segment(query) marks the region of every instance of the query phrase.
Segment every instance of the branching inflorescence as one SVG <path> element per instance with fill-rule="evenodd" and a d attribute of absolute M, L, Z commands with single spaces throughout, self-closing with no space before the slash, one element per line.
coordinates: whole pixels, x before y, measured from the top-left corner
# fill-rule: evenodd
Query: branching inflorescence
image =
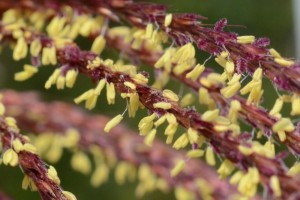
<path fill-rule="evenodd" d="M 137 167 L 141 170 L 147 168 L 150 175 L 153 168 L 158 168 L 151 183 L 159 182 L 158 187 L 175 188 L 177 199 L 228 199 L 242 195 L 247 199 L 256 196 L 258 184 L 262 185 L 270 197 L 281 199 L 298 198 L 298 192 L 300 164 L 296 163 L 289 171 L 282 161 L 286 155 L 283 151 L 276 154 L 274 143 L 286 145 L 292 153 L 298 156 L 300 152 L 300 137 L 298 129 L 289 118 L 282 117 L 280 112 L 284 103 L 290 102 L 292 106 L 291 116 L 300 115 L 300 101 L 299 64 L 290 59 L 284 58 L 274 49 L 268 49 L 269 40 L 265 38 L 256 39 L 252 36 L 239 36 L 235 33 L 222 31 L 227 24 L 226 18 L 218 21 L 212 29 L 200 23 L 205 17 L 194 14 L 168 14 L 165 6 L 148 3 L 137 3 L 127 0 L 96 1 L 46 1 L 21 0 L 14 2 L 1 2 L 2 19 L 0 26 L 1 43 L 13 46 L 13 60 L 25 59 L 30 53 L 31 63 L 25 64 L 23 70 L 15 74 L 15 81 L 25 81 L 37 73 L 42 66 L 51 65 L 56 68 L 45 84 L 46 90 L 56 84 L 57 89 L 73 88 L 78 74 L 83 74 L 94 82 L 96 86 L 74 99 L 75 103 L 85 102 L 85 107 L 90 110 L 94 108 L 102 91 L 106 88 L 107 104 L 114 104 L 117 92 L 127 101 L 127 107 L 124 113 L 116 116 L 103 125 L 95 123 L 107 121 L 101 117 L 87 120 L 88 116 L 79 115 L 71 108 L 57 108 L 57 112 L 64 109 L 85 122 L 76 126 L 77 131 L 67 129 L 74 126 L 75 120 L 62 119 L 65 126 L 51 122 L 51 110 L 44 122 L 44 126 L 31 126 L 42 122 L 38 120 L 32 121 L 23 114 L 21 107 L 32 107 L 17 101 L 12 103 L 19 107 L 19 112 L 8 113 L 20 121 L 21 128 L 39 133 L 36 140 L 38 149 L 42 154 L 44 144 L 57 136 L 41 134 L 47 131 L 54 132 L 62 132 L 67 142 L 63 144 L 52 142 L 54 150 L 46 155 L 49 160 L 58 161 L 63 147 L 72 148 L 74 153 L 71 163 L 73 168 L 84 173 L 90 172 L 91 168 L 87 157 L 82 151 L 91 152 L 99 166 L 92 177 L 92 184 L 102 183 L 107 177 L 110 168 L 104 164 L 102 148 L 114 153 L 105 154 L 109 163 L 119 161 L 115 170 L 117 182 L 123 183 L 127 173 Z M 122 156 L 118 151 L 125 152 L 138 145 L 118 144 L 112 140 L 116 137 L 125 138 L 129 144 L 141 143 L 139 137 L 121 133 L 116 126 L 122 121 L 126 112 L 131 117 L 135 117 L 137 111 L 144 108 L 148 110 L 149 115 L 140 120 L 138 127 L 141 136 L 145 136 L 144 142 L 146 146 L 152 146 L 155 150 L 145 149 L 146 153 L 134 152 L 133 157 Z M 189 174 L 197 172 L 189 163 L 194 159 L 205 154 L 207 164 L 213 166 L 217 164 L 215 154 L 219 155 L 222 162 L 218 170 L 220 178 L 224 179 L 235 171 L 229 182 L 235 185 L 241 194 L 236 194 L 231 186 L 216 179 L 210 168 L 206 166 L 200 167 L 213 174 L 210 178 L 201 175 L 199 180 Z M 164 89 L 170 76 L 186 86 L 199 95 L 199 104 L 207 106 L 208 110 L 201 114 L 192 107 L 192 93 L 181 98 L 170 90 Z M 289 93 L 278 98 L 273 108 L 269 112 L 260 106 L 263 90 L 262 77 L 270 79 L 274 86 Z M 8 153 L 14 152 L 14 157 L 21 159 L 18 150 L 9 148 L 14 142 L 10 135 L 18 136 L 18 132 L 8 131 L 8 126 L 3 125 L 2 131 L 3 160 Z M 166 142 L 178 150 L 184 148 L 190 144 L 192 149 L 182 156 L 153 141 L 164 123 L 168 125 L 163 133 L 167 136 Z M 138 72 L 136 65 L 141 62 L 155 68 L 157 76 L 154 85 L 148 84 L 149 74 L 143 71 Z M 121 53 L 127 59 L 115 61 L 99 57 L 106 47 L 110 47 Z M 86 133 L 93 130 L 101 132 L 114 132 L 118 136 L 101 136 L 105 142 L 112 142 L 110 147 L 100 143 L 95 144 L 91 141 L 102 141 L 92 134 Z M 87 37 L 93 41 L 90 51 L 82 50 L 75 41 L 78 36 Z M 225 71 L 220 74 L 205 66 L 207 61 L 213 57 Z M 210 55 L 202 64 L 198 64 L 195 55 L 196 50 L 193 44 Z M 152 187 L 141 178 L 136 193 L 141 195 Z M 241 131 L 239 124 L 241 120 L 252 126 L 256 135 Z M 75 199 L 74 195 L 63 191 L 57 186 L 57 195 L 63 198 Z M 45 179 L 31 177 L 26 170 L 23 171 L 34 181 L 43 199 L 48 199 L 35 181 L 41 181 Z M 132 26 L 110 26 L 109 21 L 117 22 L 128 21 Z M 186 130 L 174 141 L 174 137 L 180 125 Z M 252 75 L 252 80 L 243 86 L 242 76 Z M 203 193 L 206 183 L 213 189 L 210 193 Z M 18 137 L 23 149 L 26 142 L 22 135 Z M 174 160 L 165 160 L 164 156 L 174 155 Z M 266 136 L 268 142 L 260 143 L 262 135 Z M 42 105 L 35 114 L 40 115 L 44 109 Z M 240 96 L 249 94 L 247 100 Z M 152 177 L 145 177 L 148 182 Z M 8 123 L 3 118 L 3 124 Z M 198 167 L 204 165 L 199 162 Z"/>

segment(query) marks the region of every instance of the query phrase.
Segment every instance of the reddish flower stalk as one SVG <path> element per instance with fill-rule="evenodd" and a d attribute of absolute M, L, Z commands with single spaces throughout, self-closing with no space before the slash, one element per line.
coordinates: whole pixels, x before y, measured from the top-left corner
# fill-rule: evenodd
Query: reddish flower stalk
<path fill-rule="evenodd" d="M 91 146 L 96 145 L 105 151 L 109 151 L 114 153 L 119 162 L 125 161 L 131 163 L 137 167 L 145 164 L 149 165 L 155 174 L 167 181 L 170 188 L 181 186 L 192 192 L 200 199 L 203 195 L 196 186 L 196 181 L 201 179 L 205 180 L 213 192 L 210 194 L 213 199 L 230 199 L 230 197 L 237 193 L 235 189 L 230 184 L 225 181 L 220 181 L 213 169 L 198 160 L 188 160 L 189 167 L 176 177 L 172 178 L 169 173 L 173 166 L 175 160 L 179 160 L 184 158 L 184 154 L 169 148 L 159 141 L 154 142 L 151 148 L 147 147 L 143 142 L 143 138 L 132 131 L 128 130 L 125 126 L 121 125 L 114 129 L 109 134 L 103 133 L 103 128 L 108 120 L 106 117 L 98 115 L 90 116 L 86 114 L 76 107 L 61 102 L 47 103 L 41 102 L 37 97 L 37 95 L 32 93 L 18 93 L 11 91 L 5 91 L 3 101 L 7 109 L 8 114 L 12 114 L 17 120 L 22 129 L 39 134 L 48 132 L 64 134 L 70 128 L 74 128 L 80 131 L 79 147 L 88 153 Z M 36 118 L 29 116 L 43 116 L 42 122 Z M 56 120 L 59 115 L 60 120 Z"/>
<path fill-rule="evenodd" d="M 240 112 L 238 113 L 240 118 L 241 119 L 246 122 L 254 128 L 258 128 L 264 131 L 265 136 L 270 137 L 272 134 L 278 142 L 281 143 L 280 138 L 279 140 L 278 135 L 273 133 L 272 127 L 279 119 L 271 115 L 264 108 L 257 106 L 252 105 L 254 104 L 247 105 L 246 100 L 241 96 L 237 94 L 229 99 L 225 98 L 220 92 L 221 89 L 225 87 L 225 85 L 218 84 L 211 87 L 206 86 L 201 84 L 200 79 L 207 76 L 213 72 L 213 70 L 209 68 L 209 72 L 201 74 L 199 78 L 195 81 L 186 78 L 186 74 L 187 74 L 192 70 L 187 70 L 180 74 L 177 74 L 172 71 L 171 70 L 170 74 L 174 79 L 178 80 L 186 85 L 196 92 L 202 87 L 208 90 L 210 95 L 219 107 L 225 113 L 227 113 L 230 107 L 230 103 L 233 100 L 238 100 L 240 103 L 242 108 Z M 157 61 L 163 54 L 163 51 L 156 50 L 156 51 L 150 49 L 143 45 L 139 48 L 134 49 L 130 44 L 124 42 L 124 38 L 121 34 L 119 35 L 111 35 L 107 34 L 106 38 L 109 45 L 113 48 L 127 55 L 128 59 L 132 59 L 132 62 L 142 61 L 143 62 L 151 67 L 155 68 L 154 65 Z M 300 137 L 299 130 L 295 128 L 295 130 L 286 134 L 287 139 L 283 142 L 290 150 L 293 154 L 300 155 Z"/>
<path fill-rule="evenodd" d="M 255 128 L 259 128 L 269 137 L 272 133 L 272 127 L 278 120 L 277 118 L 271 115 L 263 109 L 250 104 L 251 105 L 247 105 L 245 100 L 241 97 L 239 95 L 235 95 L 231 100 L 237 100 L 241 103 L 242 109 L 239 113 L 239 116 L 250 124 Z M 108 38 L 111 36 L 107 35 L 106 36 L 108 43 L 123 52 L 128 54 L 130 58 L 140 59 L 144 61 L 149 65 L 153 66 L 154 64 L 162 54 L 162 52 L 152 52 L 146 48 L 142 46 L 140 50 L 136 49 L 132 49 L 132 47 L 124 42 L 123 38 Z M 220 93 L 220 91 L 224 86 L 220 85 L 211 87 L 212 88 L 201 85 L 198 78 L 197 81 L 192 81 L 184 77 L 191 70 L 188 70 L 179 75 L 172 72 L 171 73 L 172 76 L 177 79 L 184 83 L 196 91 L 198 91 L 200 87 L 204 87 L 210 92 L 210 96 L 218 103 L 220 108 L 226 108 L 225 113 L 229 108 L 230 104 L 230 100 L 223 97 Z M 300 154 L 300 147 L 297 141 L 300 141 L 300 137 L 297 130 L 287 133 L 287 138 L 284 142 L 294 154 Z M 226 26 L 226 21 L 222 20 L 223 21 L 218 22 L 214 31 L 222 31 L 222 27 Z M 260 39 L 253 44 L 258 45 L 262 45 L 263 41 L 265 41 Z M 98 6 L 106 7 L 110 7 L 103 2 Z M 111 6 L 115 5 L 122 1 L 111 2 Z M 54 7 L 59 11 L 57 12 L 62 12 L 59 7 Z M 274 137 L 279 141 L 280 141 L 277 135 Z M 52 6 L 56 4 L 52 2 Z M 75 3 L 73 6 L 79 5 Z M 26 5 L 30 7 L 29 4 L 23 4 Z M 158 7 L 153 6 L 153 9 Z M 115 19 L 117 17 L 110 17 Z M 88 5 L 84 10 L 87 9 Z M 67 2 L 63 2 L 67 4 Z"/>
<path fill-rule="evenodd" d="M 223 19 L 217 22 L 214 28 L 207 27 L 198 22 L 207 18 L 196 14 L 173 14 L 171 23 L 165 27 L 165 18 L 167 14 L 167 7 L 161 4 L 145 3 L 138 3 L 131 0 L 116 0 L 106 1 L 102 0 L 98 2 L 82 0 L 66 0 L 62 1 L 54 0 L 48 1 L 26 0 L 19 0 L 18 2 L 12 3 L 4 3 L 0 4 L 0 10 L 13 7 L 23 7 L 34 9 L 48 7 L 59 11 L 62 5 L 69 5 L 80 12 L 84 12 L 96 14 L 101 14 L 115 21 L 120 21 L 121 18 L 126 20 L 138 27 L 145 27 L 149 23 L 153 23 L 168 34 L 169 37 L 173 38 L 177 45 L 182 45 L 192 41 L 197 44 L 198 48 L 212 55 L 219 55 L 224 51 L 229 51 L 229 58 L 235 62 L 235 72 L 240 73 L 247 73 L 252 74 L 258 67 L 262 67 L 265 76 L 269 78 L 274 84 L 274 85 L 280 89 L 300 94 L 300 84 L 299 80 L 300 74 L 300 65 L 277 56 L 271 55 L 268 48 L 269 42 L 268 38 L 261 38 L 247 43 L 239 42 L 239 38 L 237 33 L 230 32 L 226 32 L 222 29 L 227 25 L 227 20 Z M 288 67 L 284 68 L 285 63 Z"/>
<path fill-rule="evenodd" d="M 40 193 L 41 199 L 46 200 L 50 200 L 54 199 L 61 200 L 69 200 L 65 195 L 61 187 L 56 182 L 49 178 L 47 165 L 38 155 L 31 152 L 25 149 L 17 152 L 18 162 L 20 166 L 23 171 L 34 183 L 39 193 Z M 17 139 L 23 144 L 28 144 L 28 140 L 21 135 L 18 131 L 18 129 L 9 126 L 3 117 L 0 117 L 0 126 L 1 138 L 2 146 L 4 154 L 8 151 L 16 152 L 16 149 L 12 150 L 12 146 L 13 142 Z"/>
<path fill-rule="evenodd" d="M 94 67 L 88 69 L 89 62 L 93 61 L 96 57 L 94 53 L 87 51 L 82 51 L 73 43 L 67 43 L 61 48 L 57 49 L 57 60 L 65 71 L 75 69 L 89 77 L 95 82 L 105 79 L 109 83 L 113 83 L 116 90 L 120 93 L 136 92 L 139 96 L 139 100 L 148 110 L 155 113 L 159 116 L 169 113 L 173 114 L 176 118 L 177 122 L 187 129 L 191 128 L 204 135 L 213 147 L 215 152 L 223 156 L 232 162 L 236 164 L 236 166 L 243 170 L 255 166 L 258 170 L 260 174 L 261 183 L 267 187 L 270 183 L 270 178 L 274 175 L 278 177 L 281 184 L 282 193 L 282 197 L 285 198 L 295 194 L 298 190 L 297 185 L 300 184 L 300 178 L 288 176 L 284 167 L 281 162 L 282 157 L 273 158 L 269 158 L 263 155 L 253 152 L 248 155 L 240 151 L 239 146 L 246 146 L 250 147 L 253 145 L 248 140 L 248 134 L 244 134 L 241 136 L 233 136 L 230 130 L 223 132 L 217 131 L 217 126 L 210 122 L 206 122 L 202 120 L 201 115 L 194 110 L 180 107 L 179 104 L 163 96 L 162 91 L 156 90 L 142 83 L 139 83 L 128 74 L 113 70 L 102 62 Z M 31 33 L 32 38 L 26 42 L 30 43 L 33 38 L 37 38 L 41 40 L 43 47 L 50 45 L 53 43 L 52 39 L 40 34 Z M 159 108 L 155 108 L 153 104 L 163 102 L 172 106 L 166 110 Z M 124 85 L 125 82 L 130 82 L 135 85 L 135 89 L 131 89 Z M 12 40 L 10 33 L 4 31 L 4 39 Z"/>

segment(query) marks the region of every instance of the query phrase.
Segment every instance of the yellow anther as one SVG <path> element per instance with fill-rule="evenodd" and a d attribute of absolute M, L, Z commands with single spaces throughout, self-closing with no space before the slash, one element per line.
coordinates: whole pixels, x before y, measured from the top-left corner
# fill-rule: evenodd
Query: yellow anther
<path fill-rule="evenodd" d="M 180 104 L 182 107 L 186 107 L 193 104 L 193 103 L 195 99 L 194 95 L 191 93 L 187 93 L 187 94 L 183 96 L 180 102 Z"/>
<path fill-rule="evenodd" d="M 248 147 L 241 145 L 238 147 L 239 150 L 242 154 L 247 156 L 252 154 L 253 152 L 254 151 L 250 148 L 252 147 Z"/>
<path fill-rule="evenodd" d="M 57 63 L 56 50 L 57 49 L 53 46 L 49 47 L 44 47 L 42 51 L 42 64 L 45 65 L 50 65 L 48 64 L 56 65 Z"/>
<path fill-rule="evenodd" d="M 209 104 L 210 96 L 207 89 L 202 87 L 201 87 L 198 92 L 199 99 L 199 103 L 202 104 L 207 105 Z"/>
<path fill-rule="evenodd" d="M 237 184 L 242 178 L 245 174 L 241 171 L 238 171 L 233 175 L 232 176 L 230 179 L 230 183 L 233 184 Z"/>
<path fill-rule="evenodd" d="M 114 104 L 115 102 L 115 94 L 116 96 L 114 84 L 111 82 L 112 83 L 107 83 L 106 86 L 106 92 L 108 104 Z"/>
<path fill-rule="evenodd" d="M 150 39 L 152 37 L 153 31 L 153 24 L 149 23 L 149 25 L 148 23 L 146 27 L 146 31 L 145 35 L 147 39 Z"/>
<path fill-rule="evenodd" d="M 188 78 L 194 81 L 198 78 L 205 69 L 204 65 L 197 64 L 190 72 L 186 74 L 186 78 Z"/>
<path fill-rule="evenodd" d="M 153 125 L 153 121 L 156 117 L 156 115 L 154 112 L 152 115 L 145 117 L 141 119 L 138 125 L 140 132 L 141 135 L 145 135 L 152 129 Z"/>
<path fill-rule="evenodd" d="M 299 115 L 300 113 L 300 97 L 298 95 L 294 94 L 292 98 L 292 104 L 291 115 L 293 116 L 295 115 Z"/>
<path fill-rule="evenodd" d="M 204 155 L 204 151 L 200 149 L 194 149 L 196 150 L 191 150 L 187 152 L 186 156 L 189 158 L 195 158 L 202 157 Z"/>
<path fill-rule="evenodd" d="M 42 47 L 42 45 L 39 39 L 35 39 L 31 42 L 30 47 L 30 53 L 33 57 L 37 57 L 41 51 Z"/>
<path fill-rule="evenodd" d="M 33 154 L 36 154 L 37 152 L 37 151 L 36 147 L 29 143 L 25 143 L 23 146 L 24 150 L 25 151 L 29 152 Z"/>
<path fill-rule="evenodd" d="M 272 127 L 272 129 L 274 132 L 285 131 L 289 132 L 294 130 L 294 126 L 290 119 L 288 118 L 283 118 L 281 119 L 275 123 Z"/>
<path fill-rule="evenodd" d="M 86 154 L 82 152 L 78 151 L 79 152 L 74 153 L 71 159 L 71 165 L 73 169 L 77 171 L 82 173 L 83 174 L 89 174 L 91 171 L 91 164 L 90 160 Z"/>
<path fill-rule="evenodd" d="M 263 75 L 263 71 L 262 68 L 258 67 L 260 68 L 257 68 L 253 74 L 253 80 L 257 80 L 255 81 L 261 80 Z"/>
<path fill-rule="evenodd" d="M 20 37 L 19 39 L 18 37 L 17 43 L 14 49 L 13 54 L 13 59 L 17 61 L 21 59 L 26 57 L 28 51 L 28 47 L 24 37 Z"/>
<path fill-rule="evenodd" d="M 60 180 L 57 173 L 56 169 L 52 166 L 49 166 L 48 171 L 47 169 L 47 174 L 50 179 L 53 180 L 56 184 L 60 184 Z"/>
<path fill-rule="evenodd" d="M 139 99 L 139 95 L 136 93 L 132 93 L 134 94 L 129 94 L 129 100 L 128 113 L 129 117 L 135 117 L 136 111 L 138 110 L 140 103 Z"/>
<path fill-rule="evenodd" d="M 13 141 L 13 149 L 17 152 L 15 153 L 19 153 L 19 152 L 24 150 L 24 147 L 21 141 L 17 138 Z"/>
<path fill-rule="evenodd" d="M 167 14 L 165 17 L 164 26 L 167 27 L 171 24 L 172 20 L 172 14 Z"/>
<path fill-rule="evenodd" d="M 152 129 L 146 136 L 144 140 L 144 143 L 148 146 L 152 146 L 154 140 L 156 135 L 156 131 L 157 133 L 156 129 Z"/>
<path fill-rule="evenodd" d="M 65 85 L 66 79 L 64 76 L 60 75 L 57 79 L 56 84 L 57 89 L 60 90 L 60 89 L 64 89 Z"/>
<path fill-rule="evenodd" d="M 222 51 L 220 55 L 220 57 L 224 58 L 224 59 L 228 57 L 229 56 L 229 52 L 227 51 Z"/>
<path fill-rule="evenodd" d="M 235 100 L 233 100 L 232 102 L 231 100 L 230 107 L 228 114 L 228 118 L 232 121 L 230 122 L 234 122 L 235 123 L 236 122 L 238 117 L 238 113 L 241 109 L 241 105 L 239 101 Z"/>
<path fill-rule="evenodd" d="M 229 85 L 222 89 L 221 90 L 222 95 L 226 98 L 230 98 L 235 95 L 238 90 L 239 90 L 241 86 L 240 82 L 236 82 L 231 85 Z"/>
<path fill-rule="evenodd" d="M 158 127 L 165 122 L 166 118 L 166 115 L 161 116 L 154 124 L 156 128 L 157 127 Z"/>
<path fill-rule="evenodd" d="M 173 101 L 178 102 L 179 98 L 178 99 L 177 93 L 176 95 L 173 91 L 166 89 L 162 91 L 164 92 L 162 93 L 163 97 L 168 98 L 168 99 Z"/>
<path fill-rule="evenodd" d="M 188 137 L 186 133 L 183 133 L 175 142 L 173 145 L 173 148 L 177 149 L 175 150 L 181 149 L 187 146 L 189 142 L 189 141 Z"/>
<path fill-rule="evenodd" d="M 206 150 L 205 158 L 207 163 L 211 166 L 214 166 L 216 163 L 214 152 L 211 146 L 208 146 Z"/>
<path fill-rule="evenodd" d="M 287 174 L 290 176 L 295 176 L 299 174 L 300 174 L 300 163 L 295 163 L 289 170 Z"/>
<path fill-rule="evenodd" d="M 167 110 L 172 108 L 172 105 L 170 103 L 166 102 L 157 102 L 159 103 L 155 103 L 154 102 L 153 107 L 156 108 Z"/>
<path fill-rule="evenodd" d="M 234 167 L 233 163 L 226 159 L 225 159 L 217 171 L 220 176 L 221 179 L 223 179 L 227 177 L 227 176 L 231 174 L 235 167 Z"/>
<path fill-rule="evenodd" d="M 253 36 L 240 36 L 238 37 L 237 38 L 237 42 L 240 44 L 247 44 L 251 43 L 255 41 L 255 37 Z"/>
<path fill-rule="evenodd" d="M 284 103 L 282 99 L 280 98 L 278 98 L 275 103 L 273 107 L 270 111 L 269 114 L 274 116 L 275 115 L 279 113 L 280 113 L 281 110 L 283 106 L 283 102 Z"/>
<path fill-rule="evenodd" d="M 106 45 L 106 41 L 104 37 L 102 35 L 98 35 L 100 36 L 96 37 L 92 45 L 91 50 L 93 52 L 97 54 L 98 55 L 100 55 L 104 49 L 105 45 Z"/>
<path fill-rule="evenodd" d="M 189 128 L 187 132 L 190 143 L 193 143 L 191 144 L 196 143 L 197 143 L 199 137 L 198 134 L 197 130 L 193 129 L 194 128 Z"/>
<path fill-rule="evenodd" d="M 175 177 L 176 176 L 183 170 L 185 166 L 185 162 L 184 160 L 180 160 L 180 162 L 179 160 L 173 169 L 172 169 L 170 173 L 171 175 L 171 177 Z"/>
<path fill-rule="evenodd" d="M 18 156 L 16 152 L 13 149 L 9 148 L 11 149 L 7 149 L 3 154 L 3 162 L 5 165 L 9 165 L 13 167 L 17 166 L 18 164 Z"/>
<path fill-rule="evenodd" d="M 95 88 L 94 93 L 95 94 L 99 96 L 101 93 L 101 92 L 103 89 L 106 83 L 106 80 L 105 79 L 101 79 L 98 83 L 97 87 Z"/>
<path fill-rule="evenodd" d="M 224 58 L 219 56 L 215 58 L 215 61 L 221 66 L 225 69 L 226 67 L 227 60 Z"/>
<path fill-rule="evenodd" d="M 180 64 L 186 62 L 184 61 L 188 61 L 190 59 L 194 58 L 195 54 L 195 49 L 193 45 L 191 44 L 193 43 L 188 43 L 183 46 L 179 48 L 173 56 L 171 60 L 172 60 L 172 62 Z"/>
<path fill-rule="evenodd" d="M 74 85 L 77 78 L 78 73 L 79 72 L 74 69 L 70 69 L 72 70 L 68 70 L 66 74 L 66 85 L 68 88 L 72 88 Z"/>
<path fill-rule="evenodd" d="M 120 114 L 118 115 L 113 118 L 108 122 L 107 123 L 104 128 L 104 130 L 106 133 L 110 132 L 110 130 L 119 124 L 123 118 L 124 117 Z"/>
<path fill-rule="evenodd" d="M 216 110 L 211 110 L 207 111 L 201 116 L 202 120 L 209 122 L 210 122 L 216 119 L 219 115 L 219 109 L 214 109 Z"/>
<path fill-rule="evenodd" d="M 272 190 L 275 197 L 280 197 L 282 194 L 280 186 L 280 181 L 278 177 L 274 175 L 272 177 L 271 175 L 270 182 L 270 186 Z"/>
<path fill-rule="evenodd" d="M 77 104 L 81 103 L 82 101 L 86 100 L 91 97 L 91 95 L 95 92 L 93 91 L 95 90 L 91 89 L 87 91 L 82 94 L 78 97 L 74 99 L 74 102 Z"/>
<path fill-rule="evenodd" d="M 136 89 L 136 85 L 134 83 L 126 81 L 125 83 L 124 81 L 124 85 L 133 90 L 134 90 Z"/>
<path fill-rule="evenodd" d="M 270 54 L 275 58 L 281 58 L 281 56 L 279 52 L 277 52 L 274 48 L 270 48 L 272 49 L 269 49 Z"/>

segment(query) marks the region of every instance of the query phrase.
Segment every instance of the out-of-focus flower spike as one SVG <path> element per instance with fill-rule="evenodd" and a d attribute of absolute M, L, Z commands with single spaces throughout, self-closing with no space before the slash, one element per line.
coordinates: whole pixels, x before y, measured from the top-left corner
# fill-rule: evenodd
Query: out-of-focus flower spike
<path fill-rule="evenodd" d="M 74 153 L 71 159 L 71 165 L 73 169 L 77 171 L 82 173 L 83 174 L 89 174 L 91 171 L 91 164 L 90 160 L 86 154 L 80 151 Z"/>

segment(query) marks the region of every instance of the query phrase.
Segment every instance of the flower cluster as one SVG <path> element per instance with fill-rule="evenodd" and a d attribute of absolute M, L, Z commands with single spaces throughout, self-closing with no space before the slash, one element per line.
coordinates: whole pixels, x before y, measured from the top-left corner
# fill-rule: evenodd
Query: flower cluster
<path fill-rule="evenodd" d="M 22 70 L 16 73 L 14 79 L 18 81 L 24 81 L 37 75 L 44 66 L 53 66 L 53 72 L 45 82 L 45 90 L 54 86 L 59 90 L 77 87 L 76 80 L 79 75 L 86 76 L 96 85 L 73 99 L 76 104 L 84 103 L 86 108 L 90 110 L 95 108 L 102 93 L 106 93 L 107 104 L 115 104 L 118 93 L 127 103 L 126 110 L 109 120 L 103 117 L 90 117 L 65 105 L 45 105 L 29 95 L 31 102 L 27 102 L 16 94 L 7 92 L 7 98 L 0 106 L 1 117 L 5 111 L 4 104 L 9 108 L 10 104 L 18 107 L 18 112 L 8 109 L 7 114 L 16 118 L 22 129 L 32 131 L 36 133 L 32 140 L 37 149 L 29 143 L 27 137 L 19 134 L 13 118 L 3 118 L 1 123 L 2 157 L 4 164 L 13 166 L 20 165 L 26 174 L 24 184 L 38 189 L 43 199 L 51 199 L 53 194 L 58 199 L 75 199 L 74 195 L 63 190 L 58 186 L 60 182 L 53 167 L 45 168 L 45 164 L 39 165 L 41 174 L 32 173 L 30 160 L 39 160 L 38 153 L 52 163 L 59 160 L 64 148 L 72 151 L 71 167 L 84 174 L 92 173 L 92 165 L 87 154 L 94 156 L 95 168 L 91 176 L 91 185 L 98 186 L 108 178 L 109 172 L 114 166 L 116 181 L 121 184 L 126 180 L 133 180 L 138 176 L 139 184 L 136 189 L 137 197 L 157 188 L 164 191 L 174 188 L 177 199 L 245 199 L 256 198 L 260 184 L 264 187 L 265 193 L 274 198 L 281 199 L 297 198 L 298 192 L 300 166 L 297 162 L 288 170 L 283 161 L 286 153 L 277 151 L 275 144 L 288 147 L 290 153 L 298 156 L 300 152 L 300 141 L 299 126 L 293 123 L 291 117 L 300 114 L 300 78 L 299 64 L 293 60 L 282 57 L 274 48 L 268 48 L 270 41 L 266 38 L 256 38 L 250 35 L 244 36 L 222 30 L 227 26 L 227 19 L 221 19 L 211 28 L 199 23 L 206 18 L 195 14 L 175 14 L 167 13 L 167 8 L 163 5 L 148 3 L 137 3 L 130 0 L 90 1 L 20 0 L 15 2 L 0 2 L 0 9 L 2 13 L 0 28 L 1 45 L 9 44 L 13 51 L 12 56 L 15 61 L 30 57 L 30 63 L 24 65 Z M 272 109 L 268 111 L 260 106 L 264 91 L 262 77 L 267 78 L 279 89 L 289 92 L 279 96 Z M 123 121 L 127 112 L 129 118 L 134 118 L 140 109 L 148 109 L 148 115 L 141 119 L 138 125 L 139 133 L 144 139 L 136 135 L 124 133 L 127 129 L 119 124 Z M 181 96 L 166 88 L 170 77 L 191 89 L 191 93 Z M 177 150 L 183 149 L 190 145 L 190 149 L 181 155 L 154 140 L 164 126 L 165 143 Z M 149 84 L 149 72 L 138 71 L 137 63 L 145 63 L 157 73 L 155 83 Z M 101 53 L 107 48 L 111 48 L 122 54 L 124 58 L 115 61 L 110 58 L 102 58 Z M 79 36 L 92 40 L 90 51 L 82 50 L 76 41 Z M 212 58 L 222 67 L 223 73 L 217 73 L 205 64 Z M 203 62 L 199 63 L 195 57 L 196 48 L 211 55 Z M 285 103 L 291 103 L 290 117 L 283 117 L 280 111 Z M 199 104 L 207 109 L 201 114 L 194 108 L 195 98 L 194 92 L 197 96 Z M 40 182 L 54 186 L 53 192 L 46 195 Z M 253 133 L 244 132 L 239 125 L 244 122 L 254 129 Z M 219 180 L 210 166 L 218 166 L 219 179 L 225 179 L 230 175 L 229 182 Z M 124 19 L 132 26 L 122 26 L 110 25 L 111 21 L 121 23 Z M 207 165 L 194 160 L 204 155 Z M 250 75 L 252 79 L 246 83 L 242 77 Z M 52 119 L 61 115 L 61 124 Z M 178 133 L 179 126 L 183 128 L 183 133 Z M 95 135 L 92 131 L 99 131 L 100 135 Z M 56 113 L 68 113 L 67 116 Z M 216 155 L 221 159 L 220 165 Z"/>

